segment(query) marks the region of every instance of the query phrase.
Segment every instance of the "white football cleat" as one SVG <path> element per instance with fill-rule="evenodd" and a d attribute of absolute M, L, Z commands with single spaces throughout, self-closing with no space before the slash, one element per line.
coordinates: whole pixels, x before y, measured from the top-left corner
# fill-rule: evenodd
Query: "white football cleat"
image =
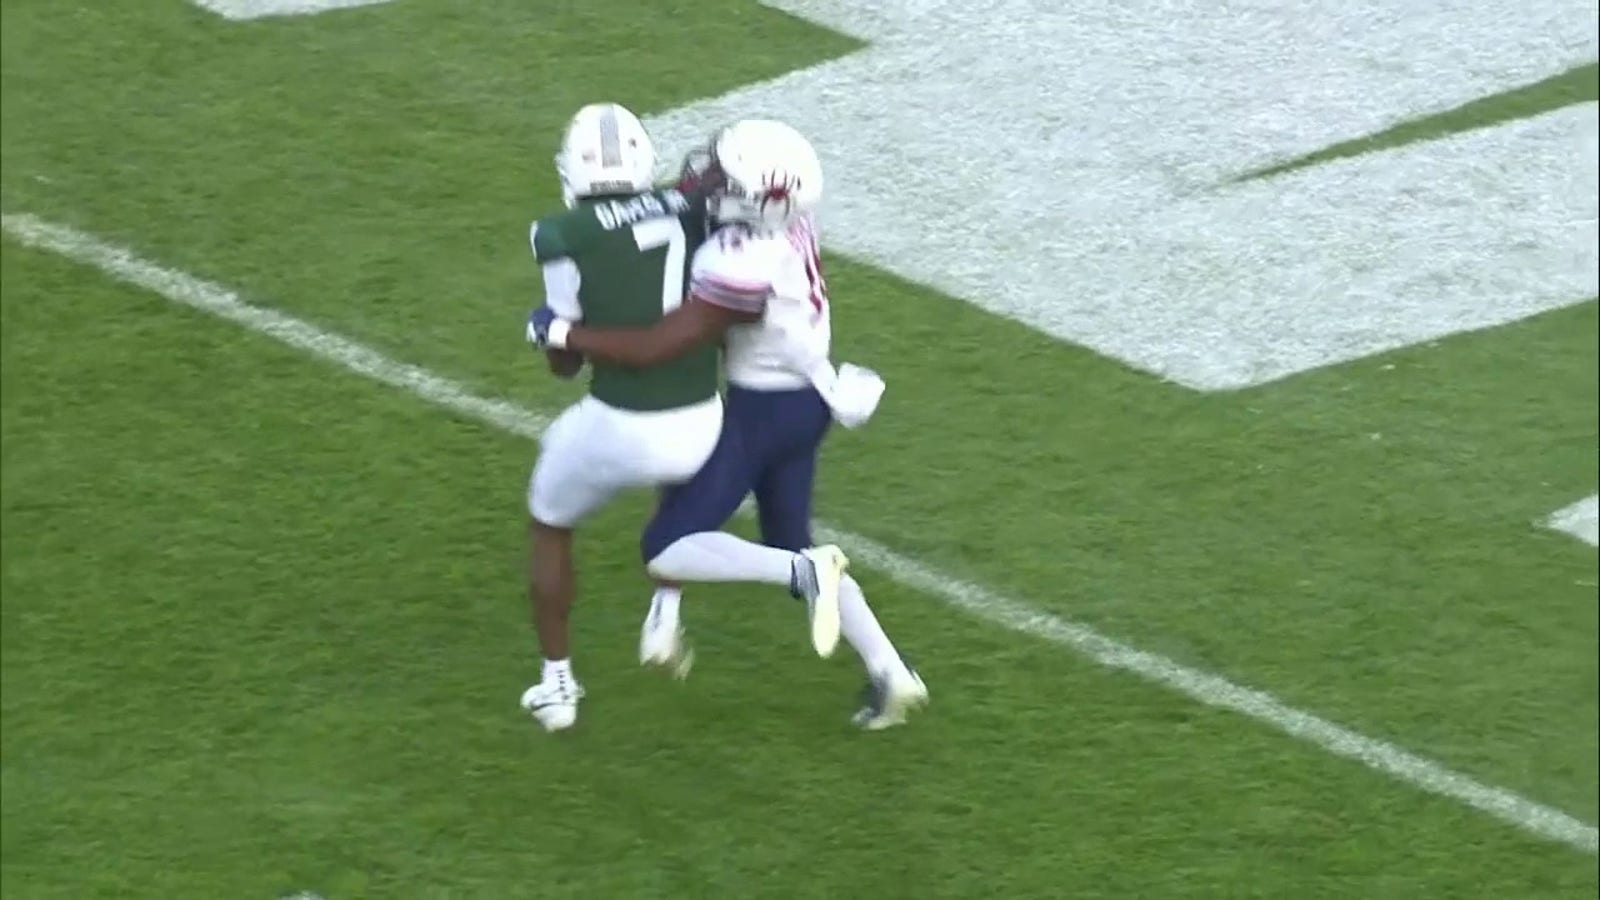
<path fill-rule="evenodd" d="M 553 732 L 571 727 L 576 722 L 578 701 L 584 696 L 584 689 L 577 681 L 569 678 L 559 678 L 552 680 L 546 680 L 532 686 L 523 693 L 520 704 L 546 731 Z"/>
<path fill-rule="evenodd" d="M 640 666 L 663 668 L 678 680 L 686 679 L 691 669 L 694 661 L 694 652 L 686 637 L 684 629 L 675 622 L 668 622 L 652 614 L 647 617 L 641 629 L 639 648 Z"/>
<path fill-rule="evenodd" d="M 798 593 L 807 602 L 813 647 L 819 656 L 825 658 L 831 656 L 839 643 L 841 632 L 841 619 L 839 599 L 840 582 L 849 563 L 848 559 L 837 546 L 826 545 L 801 550 L 794 565 L 794 585 Z"/>
<path fill-rule="evenodd" d="M 880 730 L 903 724 L 911 712 L 927 704 L 929 700 L 928 689 L 916 670 L 902 660 L 900 665 L 885 674 L 873 675 L 864 693 L 864 705 L 855 715 L 852 720 L 857 726 L 870 731 Z"/>

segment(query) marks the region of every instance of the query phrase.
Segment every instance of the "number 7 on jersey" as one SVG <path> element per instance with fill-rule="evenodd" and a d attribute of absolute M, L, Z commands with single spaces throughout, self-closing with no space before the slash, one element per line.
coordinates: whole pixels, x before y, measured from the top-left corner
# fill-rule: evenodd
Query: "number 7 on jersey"
<path fill-rule="evenodd" d="M 666 246 L 667 250 L 663 266 L 662 303 L 663 314 L 682 305 L 686 259 L 686 235 L 680 220 L 676 216 L 656 218 L 642 221 L 631 227 L 637 247 L 642 252 Z"/>

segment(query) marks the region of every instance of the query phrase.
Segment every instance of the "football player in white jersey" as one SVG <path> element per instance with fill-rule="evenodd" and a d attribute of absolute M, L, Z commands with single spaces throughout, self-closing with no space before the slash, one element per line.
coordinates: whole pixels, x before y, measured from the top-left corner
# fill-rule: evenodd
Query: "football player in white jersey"
<path fill-rule="evenodd" d="M 718 229 L 692 259 L 689 299 L 651 328 L 593 328 L 547 315 L 546 345 L 578 351 L 593 359 L 637 367 L 657 365 L 721 339 L 729 384 L 722 432 L 711 458 L 689 483 L 667 489 L 641 543 L 647 570 L 660 583 L 641 633 L 641 662 L 687 669 L 688 651 L 680 622 L 678 582 L 759 580 L 789 586 L 794 551 L 811 546 L 811 502 L 818 449 L 833 419 L 850 428 L 863 424 L 876 408 L 884 384 L 871 370 L 829 362 L 831 323 L 812 212 L 822 195 L 822 171 L 812 146 L 790 126 L 769 120 L 744 120 L 722 130 L 687 170 L 685 181 L 706 194 Z M 854 579 L 845 574 L 839 586 L 841 633 L 863 659 L 869 678 L 866 702 L 854 717 L 857 724 L 872 730 L 896 725 L 928 699 L 927 687 L 886 636 Z M 764 544 L 755 544 L 719 530 L 752 491 L 756 498 Z"/>

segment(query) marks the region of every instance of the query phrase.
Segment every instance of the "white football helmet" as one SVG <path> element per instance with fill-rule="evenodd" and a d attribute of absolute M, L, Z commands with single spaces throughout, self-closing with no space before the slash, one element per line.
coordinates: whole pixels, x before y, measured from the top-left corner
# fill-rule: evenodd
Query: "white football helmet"
<path fill-rule="evenodd" d="M 637 116 L 625 107 L 614 103 L 599 103 L 585 106 L 574 115 L 566 129 L 555 162 L 562 185 L 563 200 L 570 209 L 578 198 L 609 194 L 629 194 L 647 191 L 652 187 L 657 158 L 652 140 Z"/>
<path fill-rule="evenodd" d="M 750 119 L 737 122 L 720 131 L 713 142 L 712 156 L 722 183 L 711 194 L 711 213 L 721 223 L 741 223 L 760 230 L 782 230 L 794 219 L 815 209 L 821 200 L 823 185 L 821 165 L 813 147 L 798 131 L 781 121 Z"/>

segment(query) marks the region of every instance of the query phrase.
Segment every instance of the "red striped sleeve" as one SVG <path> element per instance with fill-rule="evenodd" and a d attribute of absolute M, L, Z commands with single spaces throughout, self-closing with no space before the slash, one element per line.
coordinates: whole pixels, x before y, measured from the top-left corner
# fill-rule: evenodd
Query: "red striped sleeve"
<path fill-rule="evenodd" d="M 733 279 L 712 273 L 704 273 L 695 276 L 691 282 L 691 294 L 706 302 L 745 313 L 762 313 L 772 292 L 771 283 Z"/>

